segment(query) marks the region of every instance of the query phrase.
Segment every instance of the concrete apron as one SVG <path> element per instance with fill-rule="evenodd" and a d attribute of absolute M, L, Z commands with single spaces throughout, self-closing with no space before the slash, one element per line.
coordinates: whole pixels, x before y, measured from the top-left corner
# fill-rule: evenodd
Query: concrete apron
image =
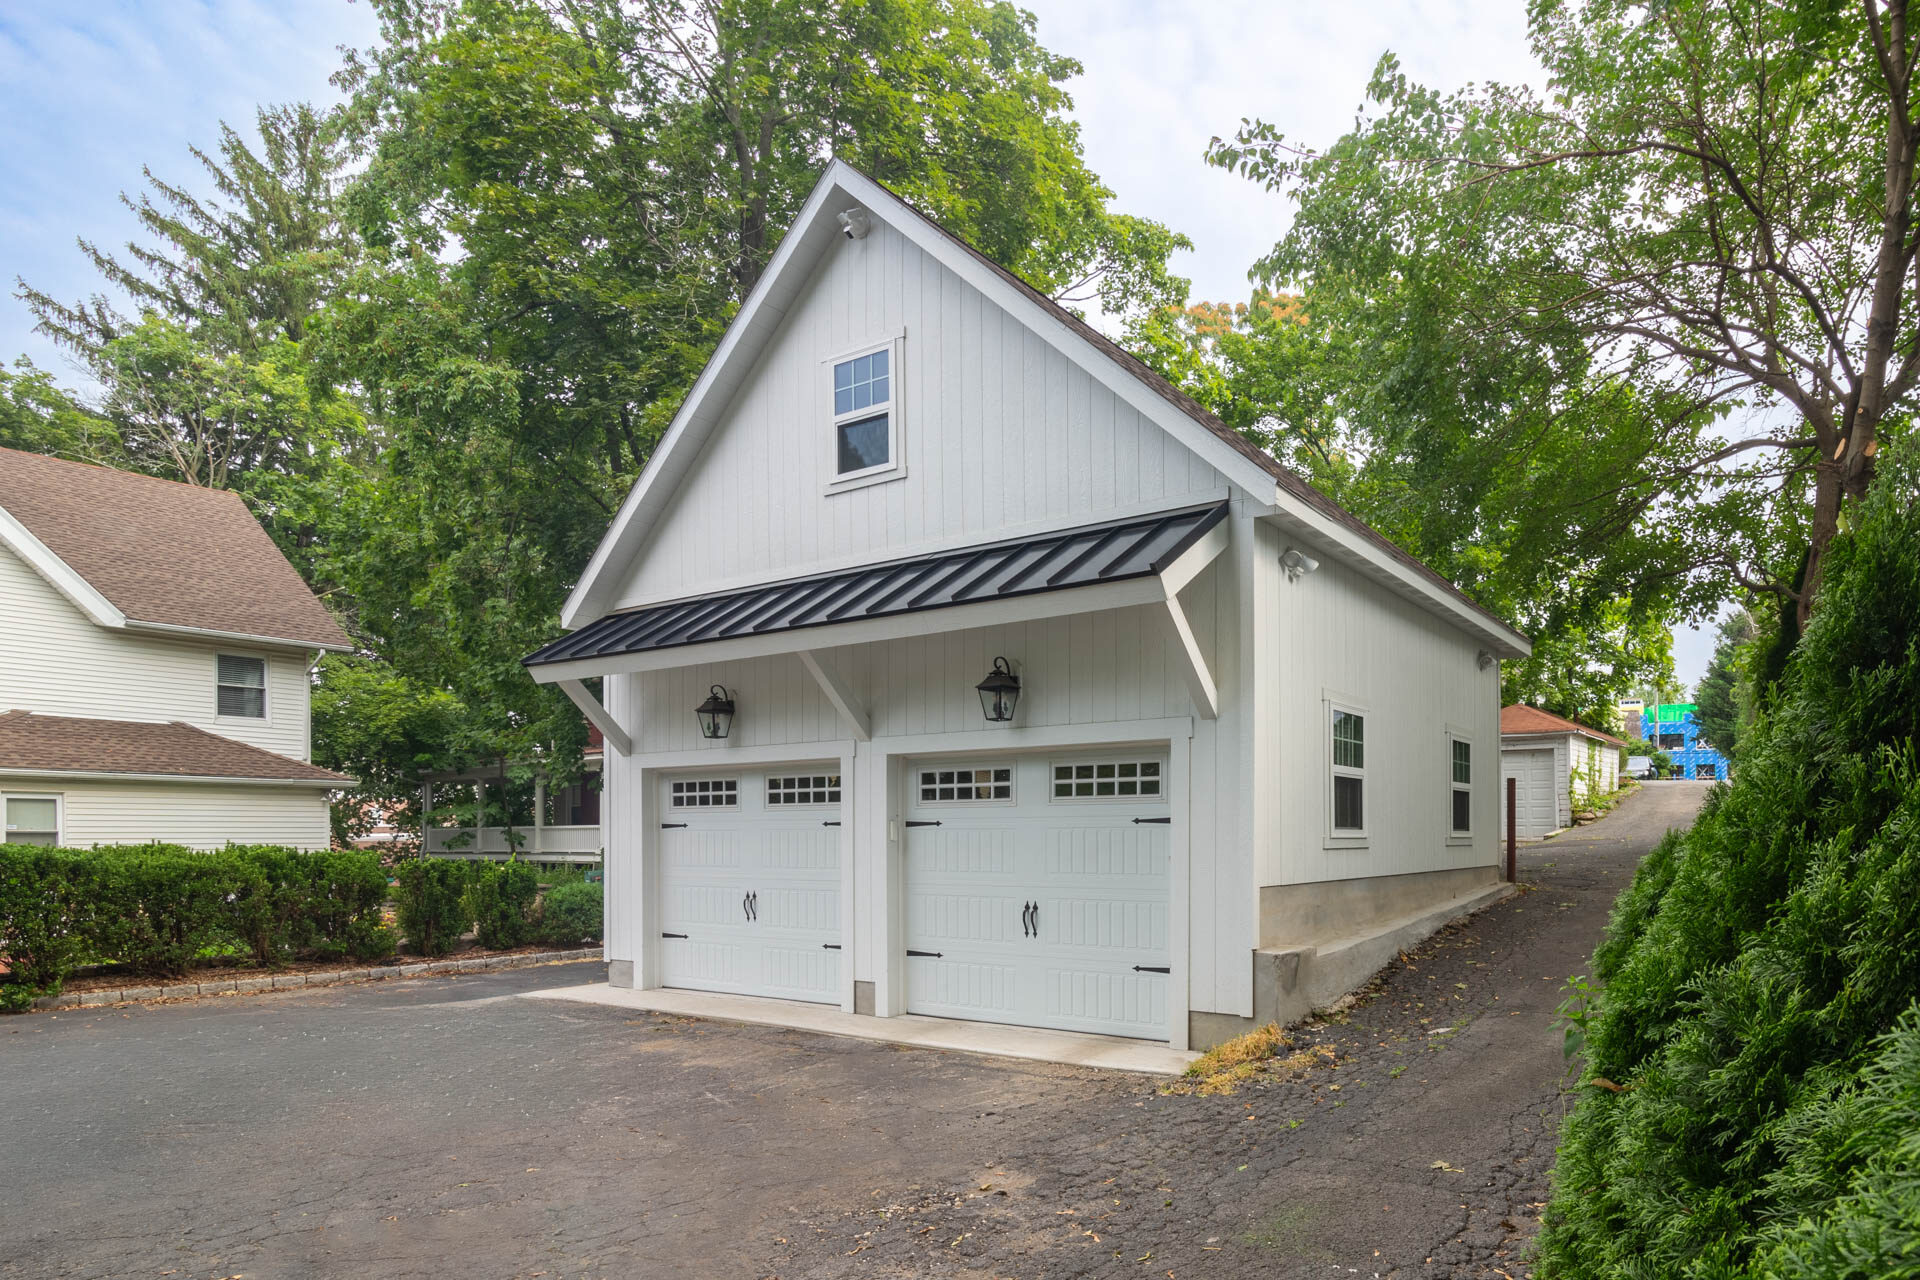
<path fill-rule="evenodd" d="M 1198 1056 L 1149 1041 L 916 1015 L 883 1018 L 849 1013 L 833 1006 L 767 998 L 676 989 L 631 989 L 596 983 L 523 993 L 523 998 L 564 1000 L 706 1019 L 766 1025 L 909 1046 L 1160 1075 L 1178 1075 Z"/>

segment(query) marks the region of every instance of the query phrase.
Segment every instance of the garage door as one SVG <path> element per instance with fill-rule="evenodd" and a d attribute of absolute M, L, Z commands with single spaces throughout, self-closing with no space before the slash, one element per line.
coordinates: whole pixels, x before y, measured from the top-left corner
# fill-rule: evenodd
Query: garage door
<path fill-rule="evenodd" d="M 1506 778 L 1517 778 L 1516 809 L 1516 835 L 1522 839 L 1540 839 L 1558 828 L 1558 791 L 1555 785 L 1554 752 L 1552 748 L 1502 751 L 1502 779 L 1500 801 L 1502 834 L 1505 828 Z"/>
<path fill-rule="evenodd" d="M 1166 759 L 1163 752 L 915 762 L 908 771 L 909 803 L 905 839 L 907 1004 L 914 1013 L 1157 1039 L 1168 1036 L 1170 835 Z"/>
<path fill-rule="evenodd" d="M 660 949 L 662 984 L 668 986 L 833 1003 L 841 1002 L 843 953 L 840 914 L 840 780 L 837 769 L 814 765 L 740 772 L 669 775 L 661 780 L 659 849 Z"/>

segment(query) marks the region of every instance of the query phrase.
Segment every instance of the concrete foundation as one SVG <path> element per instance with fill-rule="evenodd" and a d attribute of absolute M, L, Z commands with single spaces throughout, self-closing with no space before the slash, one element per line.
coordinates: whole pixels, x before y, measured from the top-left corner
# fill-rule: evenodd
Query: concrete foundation
<path fill-rule="evenodd" d="M 1499 881 L 1500 868 L 1487 866 L 1300 884 L 1264 886 L 1259 890 L 1259 935 L 1261 948 L 1285 948 L 1319 944 L 1324 940 L 1352 936 L 1391 921 L 1472 898 Z"/>
<path fill-rule="evenodd" d="M 854 984 L 854 1012 L 860 1015 L 873 1016 L 876 1004 L 875 987 L 874 982 L 856 980 Z"/>
<path fill-rule="evenodd" d="M 635 984 L 634 962 L 630 960 L 608 960 L 607 982 L 609 986 L 631 990 Z"/>

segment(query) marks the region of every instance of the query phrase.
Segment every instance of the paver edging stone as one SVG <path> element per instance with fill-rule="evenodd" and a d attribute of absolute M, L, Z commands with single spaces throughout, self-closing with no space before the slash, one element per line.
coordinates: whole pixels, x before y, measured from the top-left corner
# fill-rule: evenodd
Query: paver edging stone
<path fill-rule="evenodd" d="M 236 994 L 301 987 L 351 984 L 395 978 L 412 978 L 527 967 L 601 958 L 600 947 L 432 962 L 423 962 L 307 974 L 285 974 L 195 983 L 110 989 L 37 998 L 31 1007 L 37 1011 L 227 994 Z"/>

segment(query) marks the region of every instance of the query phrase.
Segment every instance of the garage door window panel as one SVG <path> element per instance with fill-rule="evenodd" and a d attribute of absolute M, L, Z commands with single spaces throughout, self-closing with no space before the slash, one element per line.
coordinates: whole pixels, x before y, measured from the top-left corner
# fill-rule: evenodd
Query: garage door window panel
<path fill-rule="evenodd" d="M 769 775 L 766 781 L 766 802 L 769 808 L 822 807 L 839 805 L 841 798 L 841 780 L 838 774 Z"/>
<path fill-rule="evenodd" d="M 1159 800 L 1164 797 L 1164 780 L 1161 762 L 1148 760 L 1058 762 L 1052 765 L 1051 799 L 1064 802 L 1081 801 Z"/>
<path fill-rule="evenodd" d="M 676 779 L 670 785 L 670 806 L 677 810 L 704 808 L 732 808 L 738 805 L 739 781 L 734 778 L 705 778 L 701 779 Z"/>
<path fill-rule="evenodd" d="M 982 767 L 928 768 L 917 770 L 917 797 L 920 804 L 960 804 L 983 803 L 1011 804 L 1014 799 L 1013 768 L 1006 764 Z"/>

